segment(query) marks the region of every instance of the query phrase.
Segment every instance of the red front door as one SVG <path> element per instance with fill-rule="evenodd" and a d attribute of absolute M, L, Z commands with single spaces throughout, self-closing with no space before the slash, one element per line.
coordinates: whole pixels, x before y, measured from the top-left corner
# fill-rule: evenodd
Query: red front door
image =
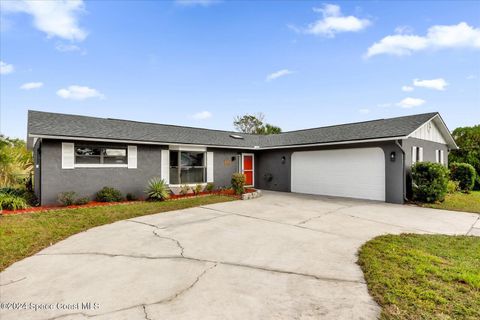
<path fill-rule="evenodd" d="M 253 186 L 254 184 L 254 162 L 253 155 L 249 154 L 244 154 L 243 157 L 243 173 L 244 173 L 246 177 L 246 181 L 245 185 L 248 186 Z"/>

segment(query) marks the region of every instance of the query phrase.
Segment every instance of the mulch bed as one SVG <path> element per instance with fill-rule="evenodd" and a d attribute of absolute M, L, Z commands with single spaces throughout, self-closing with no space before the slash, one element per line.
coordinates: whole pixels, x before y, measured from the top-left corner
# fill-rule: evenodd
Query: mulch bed
<path fill-rule="evenodd" d="M 68 206 L 54 205 L 44 206 L 30 207 L 25 209 L 15 210 L 0 210 L 0 213 L 4 215 L 10 215 L 27 213 L 38 212 L 42 212 L 56 210 L 75 209 L 79 208 L 96 207 L 118 205 L 126 205 L 139 203 L 147 201 L 145 200 L 138 200 L 136 201 L 107 202 L 92 201 L 86 204 L 82 205 L 72 205 Z M 227 189 L 225 190 L 208 192 L 208 191 L 201 192 L 197 194 L 192 193 L 185 195 L 174 195 L 173 193 L 167 201 L 176 200 L 201 196 L 218 195 L 233 196 L 231 197 L 240 198 L 240 196 L 236 195 L 232 189 Z M 255 189 L 251 188 L 245 188 L 245 193 L 255 192 Z"/>

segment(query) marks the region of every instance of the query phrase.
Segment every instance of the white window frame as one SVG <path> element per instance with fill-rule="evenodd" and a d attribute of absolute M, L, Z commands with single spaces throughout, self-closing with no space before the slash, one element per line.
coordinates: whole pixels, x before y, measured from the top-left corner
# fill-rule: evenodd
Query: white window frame
<path fill-rule="evenodd" d="M 423 147 L 413 146 L 412 147 L 412 157 L 411 161 L 412 165 L 413 165 L 418 162 L 422 162 L 423 160 Z"/>
<path fill-rule="evenodd" d="M 178 184 L 169 183 L 169 186 L 176 187 L 186 185 L 190 186 L 201 185 L 205 185 L 207 184 L 208 176 L 207 178 L 208 173 L 207 154 L 206 148 L 201 147 L 199 148 L 185 148 L 171 147 L 168 151 L 169 155 L 168 156 L 169 161 L 168 165 L 168 169 L 169 181 L 171 180 L 170 172 L 171 168 L 170 163 L 170 151 L 174 151 L 178 152 L 178 167 L 180 172 L 181 170 L 181 152 L 192 152 L 203 153 L 204 155 L 204 165 L 200 168 L 204 168 L 204 175 L 205 181 L 203 182 L 178 183 Z"/>
<path fill-rule="evenodd" d="M 247 187 L 253 187 L 255 184 L 255 157 L 253 153 L 242 153 L 241 162 L 241 173 L 245 174 L 243 173 L 245 172 L 244 167 L 244 157 L 247 156 L 251 156 L 252 158 L 252 184 L 250 185 L 244 185 Z"/>
<path fill-rule="evenodd" d="M 74 162 L 74 168 L 128 168 L 129 158 L 129 148 L 130 146 L 123 147 L 122 145 L 121 149 L 126 148 L 126 159 L 127 163 L 123 164 L 77 164 L 76 161 L 75 147 L 76 149 L 77 144 L 75 144 L 74 145 L 73 152 Z M 97 146 L 100 148 L 107 148 L 109 147 L 101 146 Z M 90 146 L 87 144 L 85 144 L 85 146 Z M 113 149 L 116 147 L 110 147 Z M 84 145 L 82 144 L 78 144 L 79 145 Z M 93 144 L 92 147 L 94 147 Z"/>

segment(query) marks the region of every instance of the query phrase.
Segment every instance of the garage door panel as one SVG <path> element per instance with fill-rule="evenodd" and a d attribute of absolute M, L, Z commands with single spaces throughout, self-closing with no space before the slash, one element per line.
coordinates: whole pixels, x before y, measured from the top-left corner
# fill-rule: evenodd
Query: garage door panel
<path fill-rule="evenodd" d="M 351 149 L 329 150 L 296 152 L 292 154 L 292 171 L 291 188 L 292 192 L 348 197 L 377 200 L 385 201 L 385 162 L 384 153 L 381 148 Z"/>

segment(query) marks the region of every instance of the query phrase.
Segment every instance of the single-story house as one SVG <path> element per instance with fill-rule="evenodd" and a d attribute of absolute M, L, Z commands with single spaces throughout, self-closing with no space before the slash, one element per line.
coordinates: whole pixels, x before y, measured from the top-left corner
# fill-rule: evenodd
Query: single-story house
<path fill-rule="evenodd" d="M 410 168 L 416 161 L 431 161 L 447 165 L 448 153 L 457 146 L 439 113 L 429 113 L 301 130 L 272 135 L 259 135 L 217 130 L 114 119 L 33 111 L 28 112 L 28 144 L 34 153 L 35 168 L 34 189 L 42 205 L 56 203 L 59 192 L 74 191 L 80 196 L 94 197 L 95 193 L 105 186 L 115 187 L 125 194 L 131 193 L 142 198 L 149 180 L 154 177 L 160 177 L 167 182 L 174 193 L 178 193 L 181 186 L 214 183 L 215 187 L 229 186 L 233 172 L 243 172 L 246 176 L 247 185 L 260 189 L 376 200 L 402 204 L 408 195 Z"/>

